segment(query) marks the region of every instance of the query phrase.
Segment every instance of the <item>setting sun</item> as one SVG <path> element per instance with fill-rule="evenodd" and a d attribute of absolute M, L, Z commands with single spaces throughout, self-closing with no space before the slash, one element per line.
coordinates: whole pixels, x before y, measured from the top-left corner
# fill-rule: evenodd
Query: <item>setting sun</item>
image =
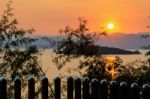
<path fill-rule="evenodd" d="M 114 28 L 114 24 L 113 23 L 109 23 L 107 26 L 108 29 L 113 29 Z"/>

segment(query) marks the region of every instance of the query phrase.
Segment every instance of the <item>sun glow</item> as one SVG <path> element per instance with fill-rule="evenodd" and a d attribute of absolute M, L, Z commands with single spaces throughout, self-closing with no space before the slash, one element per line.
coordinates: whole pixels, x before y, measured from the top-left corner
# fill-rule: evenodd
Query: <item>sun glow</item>
<path fill-rule="evenodd" d="M 107 28 L 111 30 L 114 29 L 114 24 L 112 23 L 108 23 L 107 26 Z"/>

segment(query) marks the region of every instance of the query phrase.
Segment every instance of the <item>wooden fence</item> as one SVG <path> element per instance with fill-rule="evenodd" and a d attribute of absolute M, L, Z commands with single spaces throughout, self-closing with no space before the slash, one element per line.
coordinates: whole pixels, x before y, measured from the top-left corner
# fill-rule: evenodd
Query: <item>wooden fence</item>
<path fill-rule="evenodd" d="M 79 78 L 77 78 L 73 79 L 72 77 L 68 77 L 67 80 L 67 99 L 150 99 L 150 86 L 147 84 L 145 84 L 141 87 L 138 86 L 138 84 L 134 83 L 129 86 L 129 85 L 126 84 L 128 83 L 122 82 L 119 84 L 115 81 L 108 82 L 105 80 L 98 81 L 97 79 L 93 79 L 90 83 L 90 80 L 86 77 L 82 80 Z M 41 98 L 39 99 L 48 99 L 48 79 L 45 77 L 44 76 L 41 80 Z M 6 78 L 2 77 L 0 79 L 0 99 L 7 99 L 7 82 Z M 30 78 L 28 81 L 28 99 L 35 99 L 35 82 L 34 78 L 30 77 Z M 14 83 L 14 99 L 21 99 L 21 82 L 20 78 L 16 77 Z M 61 79 L 58 77 L 57 76 L 54 80 L 54 87 L 55 99 L 61 99 Z"/>

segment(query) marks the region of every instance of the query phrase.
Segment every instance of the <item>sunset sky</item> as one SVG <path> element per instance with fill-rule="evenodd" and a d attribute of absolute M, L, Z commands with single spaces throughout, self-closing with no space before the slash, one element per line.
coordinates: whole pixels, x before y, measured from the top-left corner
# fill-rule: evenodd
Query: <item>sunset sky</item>
<path fill-rule="evenodd" d="M 14 13 L 20 24 L 20 26 L 27 28 L 28 27 L 34 27 L 38 34 L 43 35 L 56 35 L 58 34 L 58 30 L 69 24 L 74 28 L 77 24 L 77 18 L 80 17 L 85 17 L 88 21 L 88 26 L 91 32 L 92 31 L 100 31 L 102 26 L 103 28 L 112 32 L 134 33 L 141 32 L 150 31 L 150 29 L 145 28 L 147 27 L 145 26 L 150 25 L 150 19 L 148 19 L 148 16 L 150 16 L 150 0 L 13 0 Z M 0 0 L 0 15 L 2 15 L 2 13 L 8 0 Z M 109 30 L 107 26 L 107 25 L 111 23 L 113 23 L 114 27 L 113 29 Z"/>

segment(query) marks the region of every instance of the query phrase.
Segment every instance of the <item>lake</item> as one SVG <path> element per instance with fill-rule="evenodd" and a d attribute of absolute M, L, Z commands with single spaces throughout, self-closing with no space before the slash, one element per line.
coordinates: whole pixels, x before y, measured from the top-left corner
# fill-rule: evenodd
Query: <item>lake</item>
<path fill-rule="evenodd" d="M 42 55 L 39 56 L 39 60 L 42 66 L 43 66 L 43 70 L 46 72 L 46 76 L 50 79 L 52 79 L 56 76 L 60 74 L 60 73 L 64 75 L 72 75 L 77 76 L 81 75 L 77 72 L 70 72 L 68 71 L 72 69 L 76 70 L 76 66 L 80 63 L 79 62 L 77 59 L 72 61 L 69 63 L 68 63 L 59 71 L 56 66 L 53 62 L 54 61 L 52 61 L 55 56 L 54 52 L 50 49 L 45 49 L 47 50 L 42 50 Z M 146 53 L 146 50 L 141 50 L 139 51 L 143 54 L 131 55 L 104 55 L 107 57 L 111 57 L 118 56 L 123 60 L 124 64 L 134 61 L 138 59 L 144 60 L 147 58 L 143 55 Z"/>

